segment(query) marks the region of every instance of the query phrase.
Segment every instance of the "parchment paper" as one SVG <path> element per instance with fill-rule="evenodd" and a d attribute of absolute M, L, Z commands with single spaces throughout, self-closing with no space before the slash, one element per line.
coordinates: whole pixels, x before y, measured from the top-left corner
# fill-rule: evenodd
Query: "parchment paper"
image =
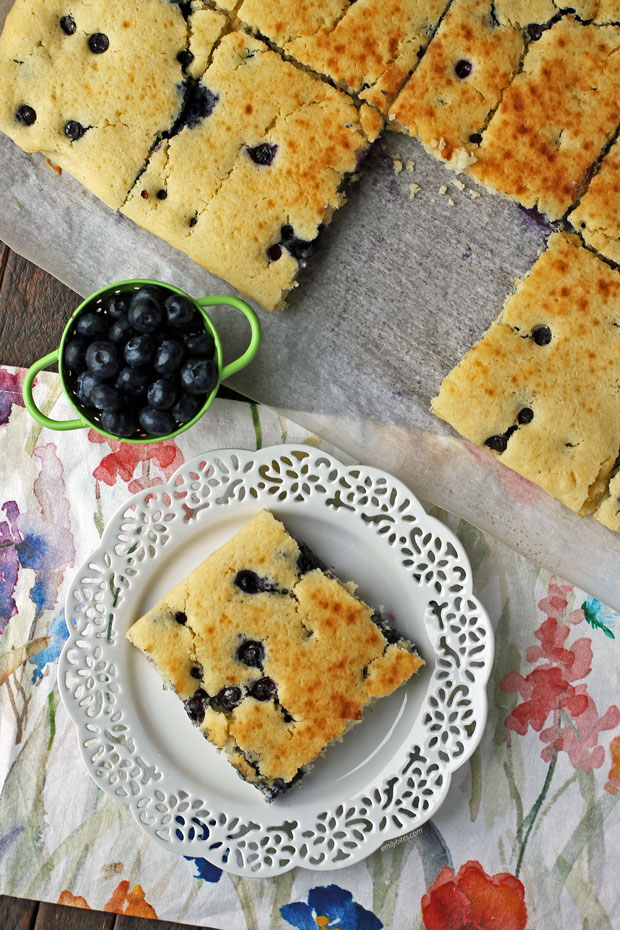
<path fill-rule="evenodd" d="M 492 455 L 465 442 L 427 412 L 443 378 L 497 316 L 517 277 L 530 269 L 551 228 L 515 206 L 485 192 L 466 179 L 466 192 L 453 185 L 454 175 L 426 153 L 416 141 L 389 131 L 374 149 L 344 207 L 323 234 L 319 252 L 304 271 L 285 311 L 273 315 L 259 309 L 265 337 L 256 362 L 231 380 L 232 386 L 261 402 L 284 410 L 290 418 L 318 433 L 359 460 L 389 470 L 403 479 L 422 499 L 448 509 L 505 542 L 535 562 L 568 579 L 620 610 L 620 538 L 588 518 L 582 519 L 497 462 Z M 59 178 L 38 155 L 28 156 L 0 133 L 0 173 L 4 201 L 0 213 L 0 239 L 84 296 L 113 281 L 143 276 L 170 282 L 197 296 L 236 292 L 174 249 L 103 205 L 65 172 Z M 213 313 L 231 358 L 240 353 L 247 338 L 246 325 L 229 309 Z M 415 170 L 395 172 L 395 156 L 415 162 Z M 12 0 L 0 0 L 1 23 Z M 31 307 L 33 325 L 46 307 Z M 410 184 L 420 184 L 420 192 L 410 200 Z"/>

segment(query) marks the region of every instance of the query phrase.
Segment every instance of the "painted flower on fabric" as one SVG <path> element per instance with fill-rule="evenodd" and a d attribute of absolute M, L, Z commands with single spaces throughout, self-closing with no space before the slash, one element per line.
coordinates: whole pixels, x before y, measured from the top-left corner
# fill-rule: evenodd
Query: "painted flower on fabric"
<path fill-rule="evenodd" d="M 145 893 L 141 886 L 137 884 L 130 890 L 128 881 L 125 880 L 120 882 L 114 891 L 110 899 L 103 908 L 104 912 L 108 912 L 131 916 L 157 919 L 158 916 L 155 910 L 145 899 Z"/>
<path fill-rule="evenodd" d="M 585 771 L 601 767 L 605 760 L 605 749 L 598 744 L 599 733 L 613 729 L 620 723 L 620 709 L 612 704 L 600 718 L 595 703 L 588 694 L 586 708 L 573 723 L 561 726 L 556 724 L 541 731 L 540 739 L 548 745 L 541 753 L 543 759 L 549 762 L 555 752 L 563 751 L 567 753 L 574 768 L 580 767 Z"/>
<path fill-rule="evenodd" d="M 83 896 L 77 896 L 66 890 L 63 890 L 58 899 L 57 903 L 61 905 L 77 907 L 78 908 L 92 910 Z"/>
<path fill-rule="evenodd" d="M 37 618 L 44 610 L 54 608 L 65 571 L 75 560 L 75 551 L 70 526 L 69 508 L 63 476 L 63 469 L 53 442 L 35 448 L 34 454 L 40 461 L 40 472 L 32 488 L 40 508 L 21 513 L 16 501 L 7 501 L 0 508 L 7 520 L 0 520 L 0 635 L 17 609 L 13 596 L 21 569 L 31 569 L 34 574 L 34 582 L 28 595 L 35 606 Z"/>
<path fill-rule="evenodd" d="M 546 617 L 534 634 L 539 644 L 526 649 L 526 660 L 532 664 L 539 663 L 527 676 L 515 671 L 504 676 L 499 687 L 505 692 L 518 693 L 522 699 L 505 721 L 506 728 L 524 736 L 529 727 L 538 732 L 545 747 L 540 754 L 547 763 L 561 750 L 567 753 L 573 767 L 581 766 L 584 771 L 603 766 L 605 751 L 598 744 L 599 734 L 616 726 L 620 721 L 620 709 L 612 704 L 601 717 L 584 681 L 591 671 L 592 655 L 591 639 L 582 637 L 569 644 L 570 625 L 582 622 L 584 615 L 583 609 L 568 613 L 568 597 L 573 590 L 571 585 L 560 585 L 552 578 L 546 595 L 537 605 Z"/>
<path fill-rule="evenodd" d="M 64 607 L 51 622 L 48 632 L 50 639 L 49 645 L 41 651 L 30 657 L 29 661 L 34 667 L 32 675 L 32 682 L 35 683 L 43 677 L 43 672 L 47 665 L 56 661 L 59 657 L 65 643 L 69 636 L 69 632 L 66 621 Z"/>
<path fill-rule="evenodd" d="M 317 930 L 317 928 L 329 928 L 329 930 L 381 930 L 383 924 L 373 913 L 354 901 L 351 892 L 336 885 L 332 884 L 327 886 L 321 886 L 311 889 L 308 894 L 307 903 L 295 902 L 280 907 L 280 914 L 290 924 L 300 930 Z"/>
<path fill-rule="evenodd" d="M 523 883 L 510 873 L 499 873 L 493 876 L 486 873 L 479 862 L 470 860 L 461 867 L 456 875 L 452 869 L 445 866 L 422 899 L 421 905 L 423 922 L 426 930 L 499 930 L 524 930 L 527 920 L 527 913 Z"/>
<path fill-rule="evenodd" d="M 129 890 L 129 882 L 125 880 L 119 883 L 109 900 L 103 908 L 104 912 L 120 914 L 122 915 L 157 919 L 158 915 L 155 910 L 145 899 L 145 892 L 139 884 L 135 885 L 133 889 Z M 57 903 L 91 910 L 90 906 L 84 897 L 74 895 L 65 889 L 60 895 Z"/>
<path fill-rule="evenodd" d="M 88 434 L 89 441 L 96 444 L 106 444 L 112 451 L 104 456 L 93 472 L 94 478 L 112 487 L 118 480 L 125 482 L 130 492 L 135 493 L 168 480 L 184 461 L 184 456 L 173 440 L 143 445 L 137 445 L 126 443 L 106 437 L 91 429 Z M 151 462 L 161 470 L 161 475 L 150 475 Z"/>
<path fill-rule="evenodd" d="M 617 794 L 620 789 L 620 735 L 613 738 L 610 745 L 610 752 L 612 764 L 611 768 L 608 774 L 608 780 L 604 789 L 613 795 Z"/>
<path fill-rule="evenodd" d="M 194 863 L 196 870 L 194 877 L 211 883 L 215 883 L 219 881 L 222 875 L 222 869 L 214 865 L 204 858 L 185 856 L 186 860 Z"/>
<path fill-rule="evenodd" d="M 22 385 L 25 375 L 25 370 L 18 371 L 14 374 L 4 368 L 0 367 L 0 427 L 9 421 L 11 414 L 13 405 L 24 407 L 24 402 L 22 394 Z"/>
<path fill-rule="evenodd" d="M 17 545 L 21 540 L 16 524 L 16 518 L 19 513 L 16 501 L 7 501 L 2 506 L 2 511 L 8 520 L 0 520 L 0 635 L 3 633 L 9 621 L 17 612 L 17 606 L 13 596 L 17 583 L 20 566 Z"/>

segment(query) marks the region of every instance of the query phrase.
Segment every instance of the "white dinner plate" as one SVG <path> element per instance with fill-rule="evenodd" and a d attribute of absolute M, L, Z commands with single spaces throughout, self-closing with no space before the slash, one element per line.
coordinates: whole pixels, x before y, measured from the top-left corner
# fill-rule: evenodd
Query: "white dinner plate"
<path fill-rule="evenodd" d="M 472 593 L 471 569 L 459 541 L 444 525 L 428 515 L 404 484 L 378 469 L 344 465 L 318 449 L 283 445 L 254 452 L 231 450 L 206 453 L 183 465 L 167 483 L 136 494 L 111 518 L 98 547 L 76 573 L 67 595 L 66 614 L 71 632 L 60 660 L 59 683 L 63 701 L 77 726 L 81 754 L 91 776 L 101 788 L 128 805 L 142 830 L 173 853 L 202 857 L 235 874 L 259 877 L 280 874 L 295 866 L 317 869 L 340 868 L 361 860 L 385 842 L 417 828 L 434 814 L 447 794 L 452 773 L 467 760 L 480 741 L 487 716 L 486 685 L 493 658 L 493 634 L 487 615 Z M 332 746 L 300 784 L 269 805 L 257 790 L 239 779 L 229 763 L 189 722 L 178 696 L 163 689 L 158 673 L 123 636 L 130 625 L 204 558 L 235 533 L 262 507 L 271 510 L 295 537 L 302 539 L 344 580 L 355 580 L 363 600 L 394 615 L 398 629 L 415 642 L 427 665 L 404 686 L 372 707 L 340 744 Z"/>

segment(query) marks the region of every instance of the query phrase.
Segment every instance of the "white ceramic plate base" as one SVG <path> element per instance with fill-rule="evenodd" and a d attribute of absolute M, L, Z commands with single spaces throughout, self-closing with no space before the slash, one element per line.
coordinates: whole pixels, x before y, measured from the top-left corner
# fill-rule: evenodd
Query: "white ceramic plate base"
<path fill-rule="evenodd" d="M 428 516 L 404 484 L 376 469 L 346 466 L 310 447 L 278 446 L 255 453 L 237 450 L 208 453 L 182 466 L 169 483 L 136 495 L 110 520 L 99 547 L 76 574 L 67 597 L 67 616 L 75 625 L 61 657 L 59 679 L 61 695 L 78 728 L 81 754 L 89 772 L 101 788 L 128 804 L 144 832 L 173 852 L 202 857 L 236 874 L 257 877 L 279 874 L 297 865 L 318 869 L 340 868 L 359 861 L 388 840 L 416 828 L 430 818 L 446 796 L 452 772 L 468 758 L 479 743 L 486 719 L 486 685 L 493 657 L 492 629 L 484 610 L 472 594 L 470 568 L 459 542 L 447 528 Z M 363 718 L 295 788 L 271 804 L 238 777 L 223 754 L 219 754 L 189 722 L 177 695 L 163 690 L 158 674 L 123 637 L 130 624 L 265 506 L 346 580 L 355 579 L 362 599 L 395 615 L 398 628 L 416 643 L 427 664 L 409 683 L 368 710 Z"/>

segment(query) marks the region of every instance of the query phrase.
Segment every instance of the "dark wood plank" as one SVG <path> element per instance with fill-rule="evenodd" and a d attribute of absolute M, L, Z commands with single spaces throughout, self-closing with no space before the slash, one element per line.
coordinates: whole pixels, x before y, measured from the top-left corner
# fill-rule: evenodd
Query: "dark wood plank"
<path fill-rule="evenodd" d="M 0 898 L 0 927 L 4 930 L 33 930 L 38 908 L 38 902 L 21 899 L 2 895 Z"/>
<path fill-rule="evenodd" d="M 114 930 L 208 930 L 208 928 L 200 928 L 193 925 L 188 925 L 165 921 L 155 921 L 150 919 L 135 917 L 117 916 Z"/>
<path fill-rule="evenodd" d="M 56 347 L 68 318 L 81 301 L 78 295 L 55 279 L 2 244 L 0 255 L 0 345 L 2 349 L 1 360 L 2 364 L 28 366 L 38 358 Z"/>
<path fill-rule="evenodd" d="M 41 902 L 33 930 L 113 930 L 116 915 L 68 906 L 60 906 Z"/>

